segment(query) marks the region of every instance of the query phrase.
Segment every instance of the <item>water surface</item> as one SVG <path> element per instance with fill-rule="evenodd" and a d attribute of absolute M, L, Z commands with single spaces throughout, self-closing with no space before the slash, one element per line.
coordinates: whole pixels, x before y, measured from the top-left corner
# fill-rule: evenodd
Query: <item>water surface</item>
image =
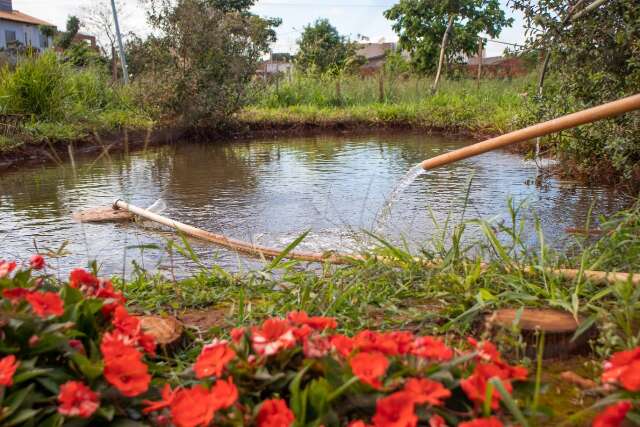
<path fill-rule="evenodd" d="M 525 200 L 530 207 L 528 215 L 538 214 L 547 238 L 559 246 L 566 240 L 565 228 L 583 226 L 592 205 L 594 215 L 614 212 L 629 202 L 606 189 L 550 179 L 536 186 L 537 169 L 533 163 L 503 151 L 493 152 L 418 176 L 397 200 L 383 230 L 378 229 L 378 217 L 385 202 L 405 173 L 420 161 L 472 143 L 467 139 L 402 134 L 394 135 L 350 137 L 321 137 L 207 144 L 185 143 L 126 155 L 112 155 L 108 158 L 77 160 L 75 171 L 70 165 L 27 168 L 0 176 L 0 258 L 25 259 L 37 250 L 55 250 L 67 241 L 62 256 L 53 263 L 62 275 L 72 267 L 87 265 L 88 260 L 99 260 L 103 274 L 121 274 L 131 272 L 132 261 L 148 269 L 158 269 L 179 275 L 185 274 L 194 264 L 178 255 L 148 245 L 164 246 L 174 234 L 151 227 L 129 224 L 78 224 L 71 219 L 72 212 L 95 206 L 109 205 L 118 197 L 140 206 L 148 206 L 160 198 L 169 205 L 164 214 L 176 220 L 229 236 L 272 246 L 285 246 L 306 230 L 311 233 L 300 249 L 327 250 L 357 250 L 371 243 L 362 230 L 382 231 L 393 242 L 405 242 L 416 250 L 438 232 L 432 219 L 441 224 L 449 217 L 453 223 L 462 217 L 508 219 L 507 200 L 511 196 L 516 204 Z M 204 265 L 216 264 L 235 270 L 256 267 L 255 263 L 238 254 L 202 243 L 190 241 Z M 530 229 L 532 245 L 536 239 Z"/>

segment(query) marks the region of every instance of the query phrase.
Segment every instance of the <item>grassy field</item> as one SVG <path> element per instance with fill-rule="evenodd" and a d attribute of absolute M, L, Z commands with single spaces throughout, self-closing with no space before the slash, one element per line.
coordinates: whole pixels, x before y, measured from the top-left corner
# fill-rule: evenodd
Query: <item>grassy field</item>
<path fill-rule="evenodd" d="M 145 129 L 154 124 L 149 115 L 137 107 L 131 90 L 111 83 L 108 76 L 101 70 L 90 68 L 78 69 L 68 64 L 60 62 L 54 53 L 50 52 L 34 58 L 22 58 L 14 71 L 7 68 L 0 70 L 0 114 L 18 118 L 18 122 L 3 128 L 0 137 L 0 152 L 9 151 L 30 143 L 78 141 L 95 132 L 108 132 L 124 128 L 135 129 Z"/>
<path fill-rule="evenodd" d="M 425 77 L 385 78 L 382 93 L 378 78 L 361 78 L 356 76 L 337 78 L 321 77 L 315 78 L 299 76 L 290 80 L 285 79 L 277 83 L 256 83 L 253 89 L 252 104 L 238 114 L 239 122 L 257 128 L 301 126 L 313 126 L 322 127 L 367 125 L 385 127 L 406 126 L 477 132 L 499 133 L 513 129 L 525 102 L 524 94 L 530 89 L 533 80 L 529 77 L 510 80 L 493 80 L 483 81 L 479 89 L 474 80 L 445 80 L 436 94 L 430 94 L 431 80 Z"/>

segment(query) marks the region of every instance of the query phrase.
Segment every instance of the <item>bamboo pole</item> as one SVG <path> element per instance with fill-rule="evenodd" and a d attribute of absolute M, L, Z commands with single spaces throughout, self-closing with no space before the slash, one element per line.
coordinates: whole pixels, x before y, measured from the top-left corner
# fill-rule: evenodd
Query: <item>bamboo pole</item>
<path fill-rule="evenodd" d="M 250 255 L 267 258 L 274 258 L 281 255 L 284 251 L 277 249 L 253 244 L 206 231 L 171 219 L 154 213 L 142 208 L 129 204 L 122 200 L 116 200 L 113 205 L 114 209 L 128 211 L 138 216 L 174 229 L 179 231 L 189 236 L 213 243 L 226 248 Z M 288 254 L 286 258 L 312 262 L 329 262 L 335 264 L 346 264 L 350 262 L 350 256 L 329 254 L 329 255 L 318 253 L 296 251 Z"/>
<path fill-rule="evenodd" d="M 234 239 L 221 235 L 212 233 L 171 219 L 130 204 L 120 200 L 116 200 L 113 205 L 113 209 L 126 211 L 151 221 L 161 224 L 179 231 L 186 235 L 255 257 L 264 258 L 274 258 L 282 255 L 284 250 L 262 246 Z M 572 269 L 553 269 L 547 268 L 544 272 L 570 280 L 576 280 L 581 277 L 595 283 L 606 284 L 612 284 L 629 280 L 635 285 L 640 285 L 640 274 L 619 273 L 598 271 L 583 271 Z M 283 257 L 289 259 L 310 262 L 328 263 L 339 265 L 346 265 L 367 259 L 375 259 L 381 262 L 390 262 L 390 257 L 374 256 L 368 258 L 362 255 L 350 255 L 333 252 L 322 253 L 291 251 Z M 420 263 L 426 268 L 437 268 L 442 265 L 441 262 L 431 261 L 417 257 L 413 257 L 414 262 Z M 537 271 L 534 267 L 524 267 L 523 272 L 534 275 Z M 481 269 L 486 270 L 489 265 L 484 263 Z"/>
<path fill-rule="evenodd" d="M 568 115 L 491 139 L 423 161 L 420 165 L 426 170 L 430 170 L 516 143 L 521 142 L 585 124 L 612 117 L 640 109 L 640 93 L 632 96 Z"/>

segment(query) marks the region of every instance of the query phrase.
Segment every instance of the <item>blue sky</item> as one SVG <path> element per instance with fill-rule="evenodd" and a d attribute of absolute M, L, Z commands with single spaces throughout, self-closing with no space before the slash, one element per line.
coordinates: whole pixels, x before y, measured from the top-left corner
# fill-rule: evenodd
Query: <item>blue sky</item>
<path fill-rule="evenodd" d="M 397 2 L 393 0 L 259 0 L 253 9 L 255 13 L 264 16 L 281 17 L 284 23 L 278 30 L 278 41 L 272 50 L 293 52 L 299 33 L 305 25 L 319 18 L 328 18 L 338 29 L 342 33 L 354 37 L 359 34 L 369 37 L 372 42 L 381 40 L 394 41 L 398 39 L 391 27 L 391 23 L 384 18 L 382 12 Z M 51 22 L 63 29 L 67 16 L 77 14 L 81 6 L 108 0 L 13 0 L 15 9 Z M 126 18 L 122 24 L 125 31 L 133 30 L 138 33 L 145 33 L 146 29 L 143 12 L 136 0 L 125 0 L 128 9 Z M 512 13 L 507 6 L 507 0 L 501 0 L 508 15 L 515 18 L 514 27 L 504 30 L 499 39 L 505 41 L 519 44 L 524 41 L 524 32 L 521 17 Z M 500 55 L 504 49 L 504 45 L 489 42 L 487 49 L 487 56 Z"/>

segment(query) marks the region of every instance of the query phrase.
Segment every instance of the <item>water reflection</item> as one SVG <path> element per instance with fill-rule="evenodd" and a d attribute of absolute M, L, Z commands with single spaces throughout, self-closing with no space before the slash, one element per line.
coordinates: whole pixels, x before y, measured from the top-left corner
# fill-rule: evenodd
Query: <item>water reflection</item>
<path fill-rule="evenodd" d="M 310 238 L 302 244 L 305 249 L 321 250 L 350 248 L 356 250 L 369 243 L 360 230 L 374 230 L 377 215 L 397 183 L 412 166 L 423 160 L 468 144 L 464 139 L 402 134 L 360 137 L 325 137 L 211 144 L 186 143 L 133 154 L 78 161 L 76 172 L 69 165 L 21 170 L 0 177 L 0 258 L 27 258 L 34 248 L 56 248 L 68 240 L 67 254 L 57 261 L 61 272 L 96 258 L 102 263 L 103 272 L 121 274 L 134 260 L 147 268 L 174 269 L 179 275 L 189 269 L 189 262 L 147 245 L 164 244 L 172 235 L 150 227 L 117 224 L 99 225 L 74 223 L 70 217 L 72 211 L 109 204 L 116 198 L 122 198 L 140 206 L 148 206 L 161 197 L 168 203 L 165 215 L 202 228 L 269 245 L 284 246 L 306 230 L 311 230 Z M 398 241 L 404 238 L 417 249 L 436 232 L 432 219 L 439 223 L 473 217 L 507 219 L 506 201 L 509 196 L 517 203 L 526 200 L 531 209 L 525 212 L 530 216 L 539 215 L 544 232 L 557 244 L 563 243 L 565 228 L 583 226 L 592 204 L 595 214 L 612 212 L 627 204 L 622 197 L 609 191 L 551 179 L 539 187 L 535 186 L 536 168 L 519 157 L 503 152 L 494 152 L 439 169 L 417 178 L 394 205 L 385 232 L 387 238 Z M 193 241 L 194 248 L 206 263 L 217 263 L 232 269 L 252 267 L 254 263 L 236 254 Z M 535 235 L 530 231 L 530 243 L 535 245 Z"/>

